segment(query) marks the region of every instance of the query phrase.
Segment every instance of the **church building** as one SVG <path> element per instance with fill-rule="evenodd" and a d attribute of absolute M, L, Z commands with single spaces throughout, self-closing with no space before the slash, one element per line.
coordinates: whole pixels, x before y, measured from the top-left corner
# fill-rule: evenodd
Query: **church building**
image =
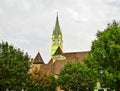
<path fill-rule="evenodd" d="M 33 60 L 32 63 L 32 67 L 31 71 L 35 69 L 36 68 L 37 68 L 42 71 L 48 73 L 48 74 L 51 73 L 55 75 L 55 77 L 57 77 L 61 70 L 67 62 L 71 61 L 72 62 L 82 62 L 83 59 L 88 56 L 88 52 L 90 51 L 73 52 L 66 52 L 68 53 L 63 52 L 63 39 L 62 32 L 60 28 L 58 15 L 57 14 L 55 26 L 53 30 L 53 32 L 51 40 L 51 58 L 47 64 L 44 63 L 44 61 L 41 56 L 39 52 L 38 52 L 36 56 Z"/>

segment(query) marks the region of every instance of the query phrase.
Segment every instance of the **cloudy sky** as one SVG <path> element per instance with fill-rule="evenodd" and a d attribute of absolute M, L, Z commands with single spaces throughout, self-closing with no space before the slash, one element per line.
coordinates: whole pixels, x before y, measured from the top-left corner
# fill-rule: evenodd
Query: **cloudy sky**
<path fill-rule="evenodd" d="M 55 23 L 56 15 L 58 14 L 55 12 L 58 12 L 60 25 L 63 35 L 64 47 L 63 51 L 66 52 L 86 51 L 90 50 L 91 44 L 91 43 L 95 38 L 96 32 L 99 30 L 103 31 L 107 26 L 107 24 L 112 22 L 112 20 L 117 19 L 115 20 L 120 21 L 120 0 L 0 0 L 0 41 L 6 41 L 13 45 L 17 48 L 19 48 L 25 51 L 26 52 L 33 58 L 35 57 L 38 51 L 39 51 L 43 58 L 43 59 L 46 63 L 50 60 L 51 44 L 51 37 Z"/>

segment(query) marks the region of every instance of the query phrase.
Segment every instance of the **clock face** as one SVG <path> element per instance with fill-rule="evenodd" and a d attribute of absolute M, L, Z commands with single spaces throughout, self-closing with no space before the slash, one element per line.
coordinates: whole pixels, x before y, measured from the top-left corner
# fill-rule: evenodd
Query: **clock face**
<path fill-rule="evenodd" d="M 55 46 L 56 45 L 58 44 L 58 40 L 56 38 L 54 41 Z"/>

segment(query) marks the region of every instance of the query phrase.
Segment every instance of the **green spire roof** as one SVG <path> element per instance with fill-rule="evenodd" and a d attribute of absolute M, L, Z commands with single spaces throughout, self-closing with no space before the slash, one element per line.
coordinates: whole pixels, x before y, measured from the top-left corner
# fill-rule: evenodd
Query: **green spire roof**
<path fill-rule="evenodd" d="M 53 35 L 56 37 L 54 38 L 58 38 L 59 35 L 62 35 L 59 24 L 58 16 L 57 14 L 56 20 L 55 29 L 53 31 Z"/>

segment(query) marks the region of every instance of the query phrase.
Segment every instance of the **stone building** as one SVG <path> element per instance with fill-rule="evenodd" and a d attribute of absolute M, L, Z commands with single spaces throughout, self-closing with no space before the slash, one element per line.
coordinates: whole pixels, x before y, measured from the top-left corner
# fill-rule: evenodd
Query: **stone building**
<path fill-rule="evenodd" d="M 55 75 L 55 76 L 59 76 L 58 75 L 63 67 L 64 67 L 65 64 L 70 61 L 75 62 L 82 62 L 83 59 L 88 56 L 88 52 L 90 51 L 75 52 L 70 52 L 64 53 L 63 50 L 63 40 L 62 33 L 60 28 L 58 16 L 56 18 L 55 29 L 54 27 L 51 41 L 52 42 L 51 45 L 51 58 L 47 64 L 45 64 L 39 52 L 38 52 L 36 56 L 33 60 L 32 67 L 31 71 L 35 69 L 36 67 L 42 71 L 48 73 L 48 74 L 51 73 Z"/>

